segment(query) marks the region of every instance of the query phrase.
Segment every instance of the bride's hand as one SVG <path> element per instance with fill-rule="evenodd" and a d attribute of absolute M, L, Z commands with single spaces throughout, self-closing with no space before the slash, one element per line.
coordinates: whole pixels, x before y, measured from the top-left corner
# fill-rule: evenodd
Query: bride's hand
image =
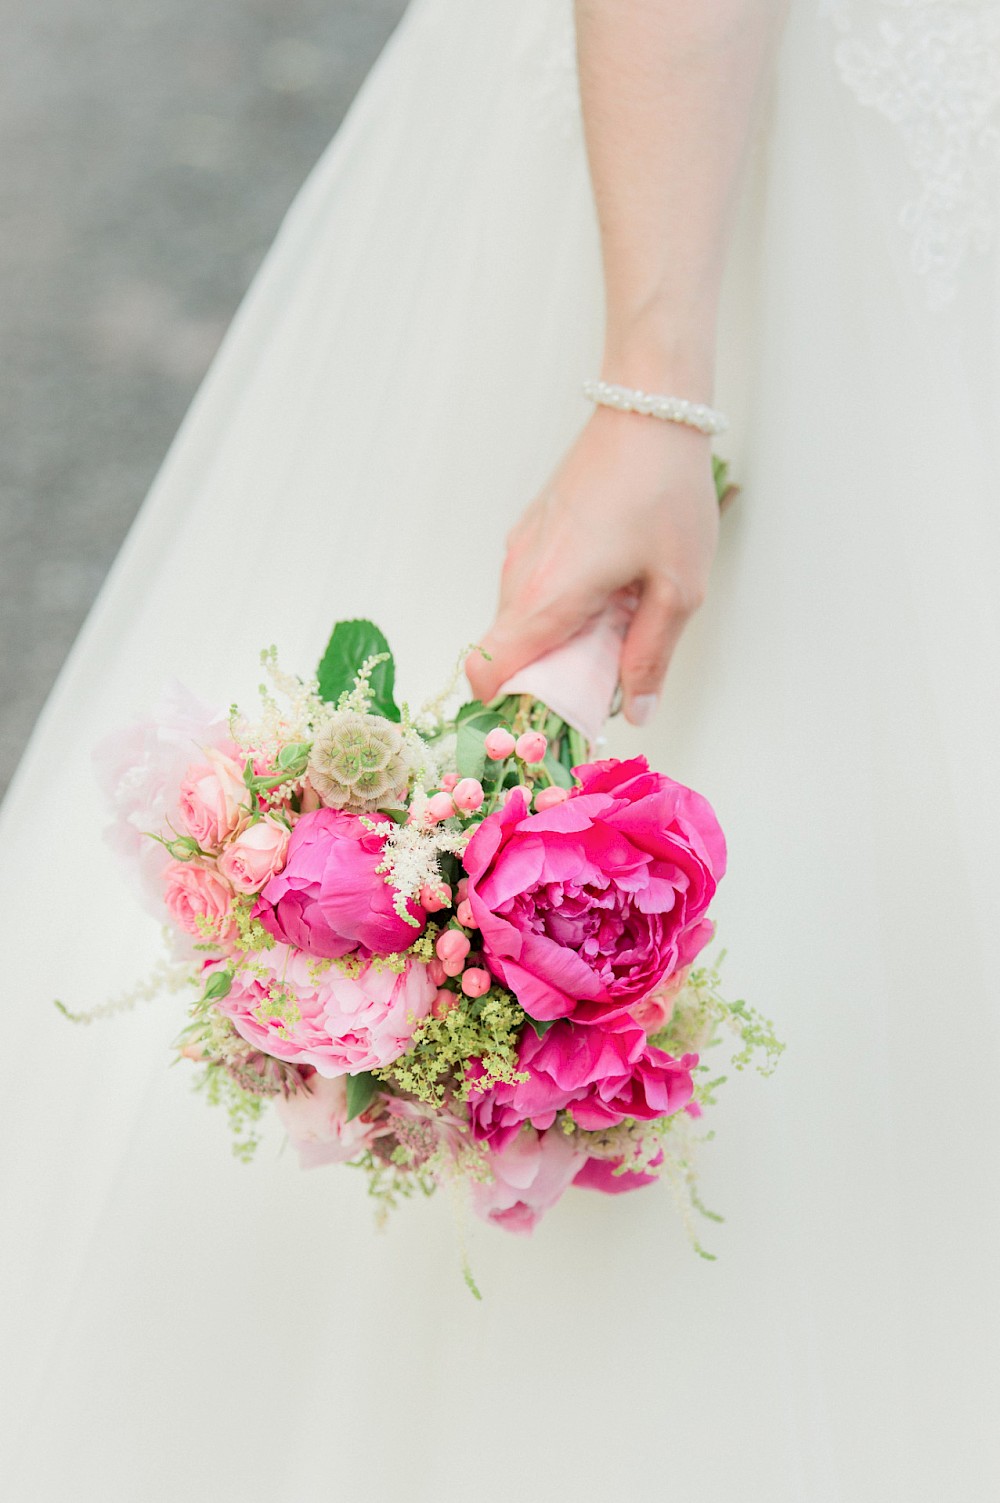
<path fill-rule="evenodd" d="M 604 609 L 612 594 L 634 586 L 638 601 L 623 647 L 620 671 L 625 715 L 633 724 L 642 725 L 652 713 L 675 646 L 687 620 L 702 601 L 717 540 L 719 511 L 711 464 L 710 440 L 696 430 L 650 417 L 598 407 L 542 492 L 529 506 L 509 536 L 495 621 L 480 642 L 491 658 L 471 652 L 466 669 L 476 696 L 487 702 L 517 670 L 565 642 Z"/>

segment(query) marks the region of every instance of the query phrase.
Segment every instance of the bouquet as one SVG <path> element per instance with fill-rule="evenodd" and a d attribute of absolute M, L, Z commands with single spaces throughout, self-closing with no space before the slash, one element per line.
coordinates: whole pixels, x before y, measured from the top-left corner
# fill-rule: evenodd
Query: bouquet
<path fill-rule="evenodd" d="M 523 676 L 488 706 L 474 700 L 449 711 L 454 687 L 415 714 L 396 701 L 394 661 L 383 634 L 368 621 L 339 621 L 313 679 L 288 676 L 268 650 L 259 712 L 213 717 L 179 690 L 156 720 L 112 740 L 101 755 L 115 811 L 114 842 L 134 861 L 150 903 L 167 921 L 172 957 L 155 980 L 195 989 L 178 1054 L 197 1068 L 207 1099 L 227 1107 L 241 1157 L 253 1153 L 262 1114 L 272 1102 L 304 1165 L 348 1164 L 363 1170 L 381 1207 L 447 1183 L 464 1188 L 474 1214 L 509 1231 L 527 1233 L 571 1185 L 616 1195 L 666 1177 L 679 1193 L 686 1217 L 699 1207 L 691 1165 L 692 1132 L 721 1083 L 701 1058 L 722 1027 L 739 1034 L 738 1068 L 760 1049 L 768 1068 L 780 1049 L 765 1019 L 720 995 L 717 969 L 699 960 L 714 931 L 708 911 L 727 860 L 723 831 L 706 799 L 635 757 L 592 759 L 586 713 L 573 724 L 554 706 L 584 664 L 590 703 L 611 699 L 621 627 L 612 615 L 545 665 L 551 686 Z"/>

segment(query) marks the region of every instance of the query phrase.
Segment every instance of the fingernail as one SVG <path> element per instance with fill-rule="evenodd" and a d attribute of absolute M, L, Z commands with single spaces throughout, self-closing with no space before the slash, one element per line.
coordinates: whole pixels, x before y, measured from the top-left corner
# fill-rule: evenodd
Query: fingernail
<path fill-rule="evenodd" d="M 658 695 L 654 693 L 634 696 L 629 702 L 627 709 L 627 718 L 634 726 L 643 726 L 648 722 L 654 713 L 658 702 Z"/>

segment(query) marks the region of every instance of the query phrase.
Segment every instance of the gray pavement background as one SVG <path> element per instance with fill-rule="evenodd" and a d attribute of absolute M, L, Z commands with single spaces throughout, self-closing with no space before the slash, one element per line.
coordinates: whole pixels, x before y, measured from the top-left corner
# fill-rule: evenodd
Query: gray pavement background
<path fill-rule="evenodd" d="M 34 718 L 236 307 L 298 187 L 326 145 L 363 77 L 406 6 L 403 0 L 5 0 L 0 5 L 0 491 L 0 793 L 10 777 Z"/>

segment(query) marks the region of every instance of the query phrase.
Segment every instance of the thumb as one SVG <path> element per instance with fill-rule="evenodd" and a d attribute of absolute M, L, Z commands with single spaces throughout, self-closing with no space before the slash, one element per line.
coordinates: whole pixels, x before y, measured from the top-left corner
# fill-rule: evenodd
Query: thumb
<path fill-rule="evenodd" d="M 655 712 L 668 665 L 689 614 L 672 580 L 647 580 L 635 611 L 622 648 L 620 675 L 625 718 L 633 725 L 640 726 L 648 722 Z"/>

